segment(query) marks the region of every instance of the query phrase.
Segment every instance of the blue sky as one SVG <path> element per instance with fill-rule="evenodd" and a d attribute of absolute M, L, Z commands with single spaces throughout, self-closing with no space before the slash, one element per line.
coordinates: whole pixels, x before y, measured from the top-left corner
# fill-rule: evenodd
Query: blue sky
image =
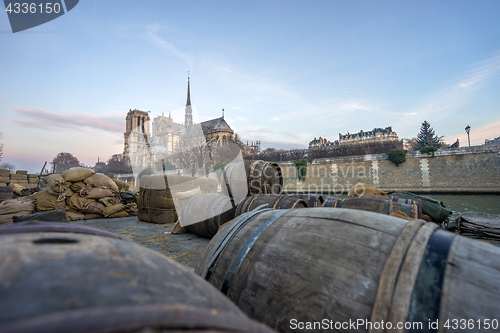
<path fill-rule="evenodd" d="M 490 1 L 164 1 L 82 0 L 73 10 L 55 20 L 13 35 L 3 5 L 0 11 L 0 106 L 2 141 L 5 145 L 3 160 L 31 172 L 37 172 L 46 160 L 50 162 L 58 152 L 70 152 L 89 166 L 123 151 L 123 136 L 126 114 L 129 108 L 150 111 L 153 117 L 171 111 L 175 121 L 182 122 L 186 99 L 187 71 L 191 72 L 191 99 L 195 109 L 195 122 L 220 117 L 222 107 L 226 110 L 225 119 L 245 141 L 260 140 L 263 148 L 305 148 L 313 138 L 321 136 L 333 141 L 341 134 L 391 125 L 401 138 L 415 138 L 424 119 L 451 144 L 459 137 L 462 146 L 466 144 L 465 126 L 471 125 L 471 144 L 483 144 L 485 139 L 500 136 L 500 1 Z"/>

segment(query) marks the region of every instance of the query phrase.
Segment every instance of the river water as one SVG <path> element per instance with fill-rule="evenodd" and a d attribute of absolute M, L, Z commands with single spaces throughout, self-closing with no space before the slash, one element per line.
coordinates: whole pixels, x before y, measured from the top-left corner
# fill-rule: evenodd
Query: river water
<path fill-rule="evenodd" d="M 453 213 L 450 220 L 453 220 L 461 214 L 468 211 L 480 212 L 500 215 L 500 195 L 466 195 L 444 194 L 420 194 L 434 199 L 442 201 L 446 208 L 450 209 Z M 346 198 L 347 194 L 339 195 L 331 194 L 332 196 L 340 198 Z"/>

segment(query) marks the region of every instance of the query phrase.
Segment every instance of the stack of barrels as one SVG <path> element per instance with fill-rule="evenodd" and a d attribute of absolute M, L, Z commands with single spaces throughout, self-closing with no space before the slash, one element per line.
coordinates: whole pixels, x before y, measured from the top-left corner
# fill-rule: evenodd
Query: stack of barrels
<path fill-rule="evenodd" d="M 220 226 L 224 224 L 243 213 L 259 208 L 266 207 L 277 209 L 302 208 L 309 207 L 303 199 L 282 195 L 283 185 L 283 179 L 281 169 L 277 163 L 258 160 L 254 161 L 245 161 L 228 165 L 223 169 L 221 186 L 222 194 L 201 194 L 188 198 L 182 207 L 180 219 L 182 225 L 186 226 L 188 230 L 203 237 L 212 238 L 217 232 Z"/>

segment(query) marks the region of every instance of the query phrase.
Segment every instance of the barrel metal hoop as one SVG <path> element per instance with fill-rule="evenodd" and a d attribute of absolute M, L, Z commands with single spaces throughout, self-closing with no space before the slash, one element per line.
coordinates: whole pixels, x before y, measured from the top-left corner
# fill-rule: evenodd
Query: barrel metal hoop
<path fill-rule="evenodd" d="M 429 239 L 419 268 L 414 287 L 412 292 L 408 317 L 408 322 L 434 322 L 439 319 L 439 315 L 444 277 L 447 264 L 447 259 L 450 248 L 454 238 L 454 234 L 442 230 L 438 230 L 433 233 Z M 436 329 L 431 329 L 424 323 L 423 332 L 436 332 Z"/>
<path fill-rule="evenodd" d="M 221 292 L 227 296 L 228 296 L 230 292 L 236 276 L 243 262 L 247 255 L 251 250 L 253 246 L 262 234 L 267 230 L 269 226 L 285 214 L 292 210 L 290 208 L 285 210 L 281 210 L 273 215 L 260 225 L 248 238 L 239 251 L 232 263 L 229 269 L 222 286 Z"/>
<path fill-rule="evenodd" d="M 346 199 L 343 199 L 338 203 L 337 208 L 342 208 L 343 205 Z"/>
<path fill-rule="evenodd" d="M 228 244 L 239 231 L 250 221 L 257 215 L 263 212 L 272 209 L 258 209 L 262 206 L 259 206 L 257 209 L 247 214 L 248 215 L 239 216 L 239 219 L 232 225 L 218 245 L 213 248 L 211 252 L 207 257 L 208 258 L 205 263 L 199 275 L 209 282 L 213 271 L 214 273 L 218 261 L 221 255 L 224 251 Z"/>

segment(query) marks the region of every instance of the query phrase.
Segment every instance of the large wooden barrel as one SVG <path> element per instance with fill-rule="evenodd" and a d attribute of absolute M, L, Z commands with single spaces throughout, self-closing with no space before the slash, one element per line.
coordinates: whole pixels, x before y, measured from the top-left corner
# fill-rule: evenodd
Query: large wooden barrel
<path fill-rule="evenodd" d="M 309 208 L 317 207 L 321 207 L 324 201 L 324 197 L 323 195 L 313 194 L 287 194 L 290 196 L 296 198 L 303 199 L 307 204 Z"/>
<path fill-rule="evenodd" d="M 10 228 L 2 227 L 0 234 L 0 280 L 0 332 L 178 332 L 182 331 L 219 332 L 270 332 L 271 330 L 249 319 L 233 304 L 210 285 L 179 264 L 156 252 L 127 241 L 84 233 L 72 233 L 65 223 L 66 232 L 39 232 L 5 233 Z M 76 226 L 75 230 L 81 230 L 81 226 Z M 17 224 L 14 229 L 20 230 Z"/>
<path fill-rule="evenodd" d="M 207 280 L 236 304 L 248 315 L 281 332 L 291 332 L 312 327 L 314 332 L 373 332 L 392 331 L 399 323 L 403 323 L 402 331 L 429 331 L 428 325 L 439 320 L 441 331 L 447 320 L 472 320 L 475 330 L 488 317 L 490 325 L 500 312 L 500 291 L 498 279 L 500 272 L 500 248 L 462 237 L 438 228 L 437 224 L 416 220 L 410 221 L 371 212 L 329 208 L 274 210 L 266 209 L 243 214 L 224 226 L 209 244 L 194 271 Z"/>
<path fill-rule="evenodd" d="M 400 200 L 396 197 L 384 196 L 374 196 L 352 197 L 333 202 L 329 207 L 342 208 L 369 211 L 382 214 L 391 215 L 393 212 L 398 211 L 405 213 L 409 217 L 414 219 L 422 217 L 421 205 L 415 200 Z"/>
<path fill-rule="evenodd" d="M 251 211 L 257 208 L 262 205 L 266 205 L 265 208 L 280 209 L 303 208 L 307 208 L 308 206 L 306 202 L 302 199 L 296 198 L 286 195 L 260 194 L 247 197 L 237 206 L 235 213 L 235 217 L 240 215 L 243 213 Z"/>
<path fill-rule="evenodd" d="M 256 194 L 281 194 L 283 189 L 283 179 L 281 169 L 277 163 L 260 160 L 244 160 L 242 166 L 242 162 L 230 164 L 226 166 L 223 172 L 223 182 L 221 186 L 224 194 L 229 195 L 228 187 L 231 190 L 233 197 L 240 199 L 249 195 Z M 242 192 L 246 195 L 240 196 L 234 194 L 239 193 Z M 247 191 L 242 191 L 242 187 L 247 188 Z"/>
<path fill-rule="evenodd" d="M 181 208 L 176 206 L 173 197 L 175 193 L 191 190 L 199 186 L 203 193 L 216 193 L 218 184 L 217 179 L 198 177 L 200 178 L 172 175 L 148 175 L 140 178 L 140 189 L 138 199 L 138 219 L 142 221 L 152 222 L 161 224 L 172 223 L 176 221 L 178 217 L 177 211 Z"/>
<path fill-rule="evenodd" d="M 3 200 L 8 200 L 13 198 L 13 188 L 9 186 L 0 186 L 0 202 L 5 201 Z"/>
<path fill-rule="evenodd" d="M 236 206 L 235 208 L 229 197 L 213 193 L 196 195 L 188 198 L 182 207 L 180 222 L 182 226 L 186 226 L 189 231 L 206 238 L 212 238 L 217 232 L 220 226 L 234 218 Z"/>

